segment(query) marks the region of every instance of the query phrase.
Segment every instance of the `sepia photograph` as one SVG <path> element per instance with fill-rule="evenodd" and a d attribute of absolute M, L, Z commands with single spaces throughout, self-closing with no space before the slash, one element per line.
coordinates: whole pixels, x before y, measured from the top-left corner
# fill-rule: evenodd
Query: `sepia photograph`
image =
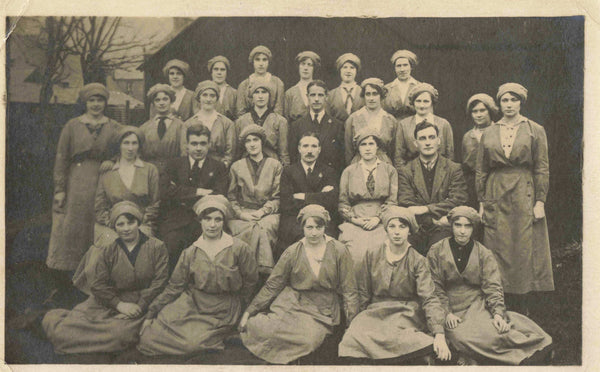
<path fill-rule="evenodd" d="M 587 16 L 406 16 L 398 12 L 385 16 L 256 15 L 246 9 L 243 16 L 159 16 L 12 15 L 5 17 L 5 142 L 4 361 L 10 365 L 104 365 L 302 366 L 582 366 L 583 356 L 583 184 L 584 92 Z"/>

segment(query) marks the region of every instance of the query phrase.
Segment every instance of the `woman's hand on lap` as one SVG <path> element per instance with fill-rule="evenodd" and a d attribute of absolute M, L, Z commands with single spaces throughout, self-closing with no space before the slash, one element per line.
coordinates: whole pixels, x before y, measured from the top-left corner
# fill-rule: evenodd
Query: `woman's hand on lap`
<path fill-rule="evenodd" d="M 446 317 L 446 321 L 445 323 L 447 328 L 449 329 L 453 329 L 457 327 L 462 321 L 459 317 L 452 313 L 448 313 Z"/>

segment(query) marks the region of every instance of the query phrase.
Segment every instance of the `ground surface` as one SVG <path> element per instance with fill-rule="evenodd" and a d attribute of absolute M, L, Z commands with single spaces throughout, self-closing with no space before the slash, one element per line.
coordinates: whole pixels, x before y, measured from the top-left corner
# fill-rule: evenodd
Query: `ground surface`
<path fill-rule="evenodd" d="M 127 363 L 134 361 L 141 363 L 246 364 L 263 364 L 242 346 L 239 340 L 233 339 L 228 342 L 225 351 L 180 358 L 159 358 L 142 360 L 131 351 L 127 354 L 119 356 L 111 355 L 79 356 L 66 359 L 54 354 L 51 345 L 46 339 L 38 322 L 26 329 L 14 329 L 14 320 L 25 314 L 26 309 L 39 309 L 49 292 L 49 281 L 44 262 L 50 230 L 48 216 L 41 216 L 24 224 L 7 226 L 6 291 L 6 319 L 5 350 L 6 362 L 11 364 L 66 363 L 107 363 L 123 361 Z M 553 365 L 577 365 L 581 363 L 581 308 L 582 292 L 581 269 L 581 244 L 573 243 L 553 254 L 553 261 L 556 290 L 541 299 L 540 311 L 530 316 L 553 337 L 555 354 Z M 61 301 L 76 304 L 85 298 L 75 295 Z M 330 360 L 316 358 L 318 363 L 327 364 Z"/>

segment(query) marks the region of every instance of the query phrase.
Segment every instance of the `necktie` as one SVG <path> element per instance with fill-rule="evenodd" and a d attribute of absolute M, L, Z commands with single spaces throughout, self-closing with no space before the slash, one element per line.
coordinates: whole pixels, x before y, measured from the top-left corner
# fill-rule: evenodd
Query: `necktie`
<path fill-rule="evenodd" d="M 159 139 L 162 139 L 164 136 L 166 132 L 166 117 L 160 117 L 159 119 L 157 133 L 159 137 Z"/>
<path fill-rule="evenodd" d="M 190 171 L 190 177 L 193 183 L 193 184 L 197 184 L 198 179 L 200 171 L 199 166 L 199 162 L 198 160 L 194 160 L 194 162 Z"/>
<path fill-rule="evenodd" d="M 312 168 L 310 167 L 308 167 L 307 172 L 307 177 L 311 176 L 312 174 Z"/>
<path fill-rule="evenodd" d="M 95 124 L 87 123 L 85 124 L 88 130 L 95 140 L 98 137 L 100 132 L 102 128 L 102 124 Z"/>
<path fill-rule="evenodd" d="M 370 170 L 367 178 L 366 185 L 367 189 L 372 197 L 374 196 L 375 187 L 375 183 L 373 173 L 376 168 L 376 167 Z"/>
<path fill-rule="evenodd" d="M 353 100 L 352 96 L 352 92 L 353 88 L 344 88 L 347 94 L 345 104 L 346 111 L 349 115 L 351 113 Z"/>
<path fill-rule="evenodd" d="M 315 113 L 314 115 L 313 122 L 314 125 L 318 126 L 319 124 L 318 118 L 318 114 Z"/>

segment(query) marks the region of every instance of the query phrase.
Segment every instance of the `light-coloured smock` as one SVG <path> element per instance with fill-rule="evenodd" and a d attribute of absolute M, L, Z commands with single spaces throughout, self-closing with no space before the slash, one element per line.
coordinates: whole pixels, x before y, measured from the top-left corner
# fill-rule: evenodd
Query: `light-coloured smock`
<path fill-rule="evenodd" d="M 147 355 L 188 355 L 205 349 L 224 349 L 223 340 L 232 334 L 245 306 L 252 294 L 258 278 L 256 263 L 249 247 L 242 241 L 224 234 L 221 240 L 229 241 L 212 259 L 199 245 L 203 245 L 198 242 L 183 251 L 166 288 L 150 305 L 146 318 L 153 322 L 143 330 L 138 347 L 139 351 Z"/>
<path fill-rule="evenodd" d="M 361 158 L 358 153 L 358 149 L 354 146 L 354 138 L 356 134 L 366 127 L 370 127 L 378 132 L 382 147 L 377 149 L 378 158 L 391 164 L 394 158 L 396 132 L 398 124 L 397 120 L 390 114 L 381 108 L 378 115 L 370 121 L 369 120 L 367 109 L 363 107 L 349 116 L 345 123 L 345 129 L 344 133 L 345 139 L 345 155 L 346 165 L 357 161 Z"/>
<path fill-rule="evenodd" d="M 140 327 L 143 321 L 143 316 L 137 319 L 119 319 L 115 316 L 120 314 L 115 308 L 120 301 L 136 303 L 145 312 L 150 303 L 165 287 L 168 277 L 168 254 L 163 242 L 153 238 L 148 238 L 141 244 L 133 266 L 121 246 L 115 240 L 108 246 L 97 249 L 101 251 L 91 288 L 92 295 L 88 299 L 71 310 L 57 309 L 49 311 L 42 321 L 42 325 L 57 354 L 113 352 L 123 351 L 137 343 Z M 141 235 L 141 239 L 147 238 Z"/>
<path fill-rule="evenodd" d="M 339 345 L 339 355 L 347 357 L 379 359 L 395 358 L 430 348 L 433 342 L 432 334 L 443 333 L 444 312 L 438 299 L 435 295 L 435 289 L 426 260 L 410 246 L 403 258 L 393 263 L 389 262 L 386 255 L 388 241 L 378 246 L 370 248 L 366 254 L 358 270 L 357 283 L 361 311 L 354 319 Z"/>
<path fill-rule="evenodd" d="M 347 322 L 351 321 L 356 314 L 358 307 L 355 279 L 352 267 L 352 261 L 348 251 L 340 242 L 329 238 L 318 274 L 314 272 L 309 262 L 302 241 L 294 244 L 285 250 L 266 283 L 246 310 L 250 315 L 246 327 L 246 331 L 241 333 L 243 344 L 255 355 L 271 363 L 285 364 L 311 353 L 321 345 L 327 335 L 332 334 L 333 326 L 340 324 L 340 297 Z"/>
<path fill-rule="evenodd" d="M 493 254 L 479 242 L 475 241 L 465 269 L 461 273 L 457 269 L 449 241 L 449 237 L 431 246 L 427 256 L 436 288 L 436 293 L 446 313 L 450 312 L 462 319 L 457 328 L 446 330 L 447 341 L 461 353 L 473 356 L 482 356 L 495 361 L 516 365 L 552 343 L 552 338 L 530 319 L 523 315 L 505 310 L 504 299 L 500 272 Z M 510 331 L 500 334 L 493 324 L 493 317 L 497 313 L 510 323 Z"/>

